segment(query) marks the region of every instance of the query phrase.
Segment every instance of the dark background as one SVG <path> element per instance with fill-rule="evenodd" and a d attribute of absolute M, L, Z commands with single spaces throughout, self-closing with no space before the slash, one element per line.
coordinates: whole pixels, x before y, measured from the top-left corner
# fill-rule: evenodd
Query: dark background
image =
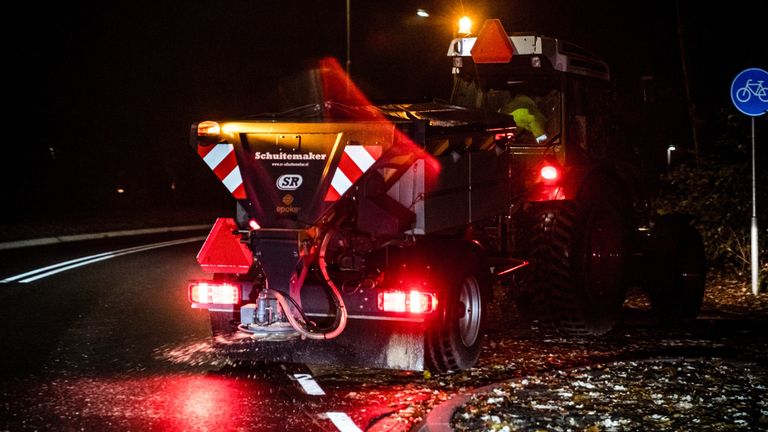
<path fill-rule="evenodd" d="M 275 93 L 281 78 L 307 66 L 313 60 L 332 55 L 345 65 L 346 17 L 345 0 L 220 1 L 156 2 L 128 1 L 46 4 L 29 2 L 8 7 L 4 20 L 6 111 L 4 118 L 3 223 L 42 219 L 122 213 L 143 209 L 222 207 L 230 210 L 231 199 L 188 145 L 189 124 L 199 120 L 246 115 L 283 108 Z M 352 0 L 352 78 L 371 99 L 449 97 L 451 65 L 445 54 L 459 16 L 465 13 L 475 18 L 476 30 L 483 18 L 499 17 L 509 32 L 529 31 L 563 38 L 594 51 L 611 65 L 624 135 L 654 161 L 648 168 L 657 171 L 669 143 L 691 150 L 691 131 L 681 63 L 681 39 L 685 52 L 702 151 L 714 151 L 724 115 L 732 111 L 729 94 L 731 80 L 745 67 L 768 67 L 767 2 L 726 2 L 670 1 L 622 2 L 610 1 L 395 1 L 389 2 Z M 422 20 L 415 15 L 417 8 L 427 9 L 433 16 Z"/>

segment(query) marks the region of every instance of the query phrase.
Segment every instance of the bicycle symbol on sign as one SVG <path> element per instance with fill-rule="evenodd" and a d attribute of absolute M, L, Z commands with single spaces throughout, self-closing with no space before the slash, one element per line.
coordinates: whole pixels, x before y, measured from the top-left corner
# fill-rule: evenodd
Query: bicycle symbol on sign
<path fill-rule="evenodd" d="M 763 86 L 763 80 L 758 80 L 757 82 L 753 82 L 752 79 L 748 79 L 745 84 L 744 87 L 740 88 L 736 91 L 736 97 L 738 101 L 744 103 L 750 100 L 753 95 L 757 97 L 760 101 L 768 103 L 768 87 Z"/>

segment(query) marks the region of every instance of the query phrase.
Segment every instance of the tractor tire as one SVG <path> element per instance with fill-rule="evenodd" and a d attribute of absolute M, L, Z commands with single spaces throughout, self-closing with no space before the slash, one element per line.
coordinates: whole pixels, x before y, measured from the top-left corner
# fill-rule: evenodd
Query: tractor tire
<path fill-rule="evenodd" d="M 538 277 L 534 274 L 529 273 L 521 277 L 519 282 L 513 292 L 513 296 L 514 304 L 520 318 L 534 327 L 538 325 L 547 328 L 552 328 L 552 321 L 550 314 L 549 299 L 547 295 L 549 290 L 544 289 L 537 281 Z"/>
<path fill-rule="evenodd" d="M 457 248 L 459 252 L 453 254 L 453 259 L 443 260 L 432 267 L 439 276 L 435 279 L 440 285 L 438 296 L 438 309 L 435 317 L 429 321 L 425 344 L 425 368 L 436 373 L 449 373 L 468 369 L 474 366 L 479 358 L 483 337 L 483 331 L 487 300 L 491 294 L 491 280 L 489 268 L 484 253 L 479 248 L 466 246 Z"/>
<path fill-rule="evenodd" d="M 533 284 L 537 294 L 533 299 L 539 304 L 534 307 L 547 308 L 544 318 L 562 333 L 575 336 L 589 336 L 602 335 L 613 329 L 619 318 L 626 291 L 631 256 L 630 249 L 630 214 L 618 191 L 602 186 L 610 182 L 604 180 L 588 184 L 583 195 L 572 201 L 555 201 L 537 204 L 534 208 L 536 221 L 533 228 L 531 253 L 534 260 Z"/>
<path fill-rule="evenodd" d="M 527 268 L 515 276 L 516 280 L 512 290 L 512 297 L 518 314 L 521 319 L 535 327 L 542 326 L 546 328 L 552 328 L 552 320 L 550 316 L 549 291 L 539 282 L 540 278 L 532 269 L 535 265 Z M 537 210 L 526 212 L 519 237 L 523 243 L 520 248 L 521 251 L 528 251 L 527 255 L 534 258 L 541 255 L 548 255 L 548 251 L 541 248 L 548 243 L 542 241 L 541 236 L 537 234 L 541 230 L 534 229 L 535 219 L 528 217 L 539 215 L 540 206 L 535 208 Z M 539 206 L 536 202 L 533 206 Z"/>
<path fill-rule="evenodd" d="M 689 217 L 681 215 L 664 215 L 655 223 L 651 232 L 646 259 L 646 280 L 644 285 L 651 302 L 652 311 L 661 321 L 678 320 L 693 320 L 699 314 L 703 302 L 706 278 L 706 262 L 703 241 L 697 230 L 691 225 Z"/>

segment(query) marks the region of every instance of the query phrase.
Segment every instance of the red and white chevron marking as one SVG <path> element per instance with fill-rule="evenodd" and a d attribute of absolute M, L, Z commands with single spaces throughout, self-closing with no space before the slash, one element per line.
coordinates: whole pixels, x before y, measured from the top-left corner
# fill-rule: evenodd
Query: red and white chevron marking
<path fill-rule="evenodd" d="M 345 148 L 331 182 L 331 186 L 326 194 L 325 201 L 336 201 L 380 158 L 382 151 L 382 146 L 347 145 Z"/>
<path fill-rule="evenodd" d="M 244 190 L 242 177 L 237 162 L 232 144 L 218 144 L 211 146 L 198 146 L 198 153 L 200 156 L 233 195 L 235 199 L 246 199 Z"/>

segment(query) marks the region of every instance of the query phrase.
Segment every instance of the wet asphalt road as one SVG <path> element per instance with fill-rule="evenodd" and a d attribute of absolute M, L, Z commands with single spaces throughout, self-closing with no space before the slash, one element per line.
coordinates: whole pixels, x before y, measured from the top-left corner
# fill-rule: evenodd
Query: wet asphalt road
<path fill-rule="evenodd" d="M 116 257 L 26 283 L 13 282 L 0 284 L 0 430 L 337 430 L 352 422 L 345 414 L 348 403 L 334 388 L 324 388 L 325 396 L 308 395 L 296 379 L 313 373 L 303 365 L 237 365 L 219 363 L 209 348 L 210 329 L 206 312 L 191 309 L 186 298 L 186 279 L 205 278 L 194 259 L 203 241 L 197 241 Z M 92 242 L 3 251 L 0 255 L 0 279 L 73 259 L 184 237 L 160 236 Z M 361 410 L 377 416 L 376 409 Z"/>
<path fill-rule="evenodd" d="M 229 364 L 218 360 L 210 350 L 208 320 L 205 312 L 189 309 L 184 290 L 186 279 L 204 277 L 194 259 L 201 240 L 120 256 L 27 283 L 0 283 L 0 430 L 138 430 L 201 431 L 256 430 L 406 430 L 424 420 L 429 410 L 444 400 L 494 382 L 530 375 L 546 375 L 554 370 L 617 360 L 677 356 L 703 358 L 713 357 L 766 362 L 765 321 L 712 316 L 689 325 L 656 329 L 642 312 L 632 312 L 615 334 L 600 340 L 568 340 L 502 323 L 503 308 L 494 311 L 497 319 L 478 368 L 448 377 L 425 377 L 422 373 L 277 364 L 273 365 Z M 166 235 L 22 249 L 0 252 L 0 279 L 74 258 L 186 237 Z M 324 394 L 313 395 L 301 385 L 311 377 Z"/>

